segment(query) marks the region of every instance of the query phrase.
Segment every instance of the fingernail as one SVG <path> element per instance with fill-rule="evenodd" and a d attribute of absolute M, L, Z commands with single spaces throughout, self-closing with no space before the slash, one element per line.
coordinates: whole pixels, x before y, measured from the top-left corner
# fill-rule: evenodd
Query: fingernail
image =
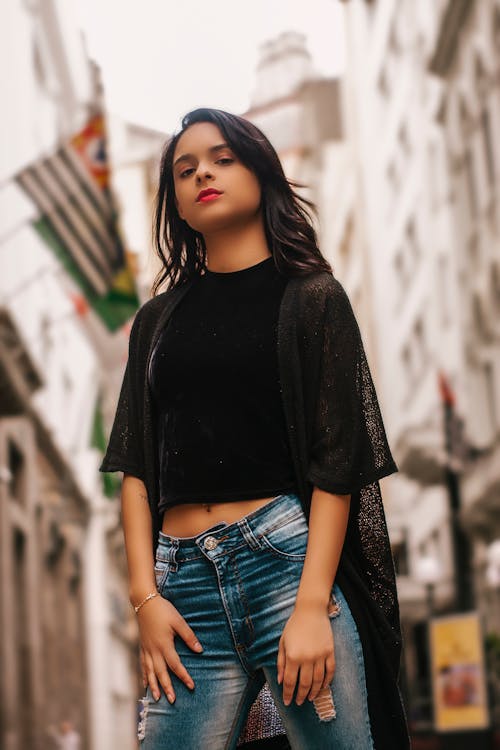
<path fill-rule="evenodd" d="M 167 697 L 170 703 L 173 703 L 175 699 L 175 696 L 171 693 L 167 693 Z"/>
<path fill-rule="evenodd" d="M 153 696 L 156 702 L 157 701 L 160 699 L 160 694 L 155 692 L 153 695 Z"/>
<path fill-rule="evenodd" d="M 194 683 L 191 681 L 187 683 L 189 688 L 192 689 L 194 688 Z"/>
<path fill-rule="evenodd" d="M 195 642 L 194 647 L 197 651 L 202 651 L 203 649 L 202 644 L 198 642 Z"/>

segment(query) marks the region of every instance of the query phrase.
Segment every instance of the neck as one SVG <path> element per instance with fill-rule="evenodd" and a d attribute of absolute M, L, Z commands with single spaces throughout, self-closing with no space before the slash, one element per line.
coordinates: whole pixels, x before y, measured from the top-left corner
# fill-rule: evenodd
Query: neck
<path fill-rule="evenodd" d="M 239 270 L 256 264 L 270 256 L 271 253 L 266 240 L 264 228 L 260 213 L 253 220 L 243 226 L 241 224 L 223 229 L 213 233 L 204 235 L 207 252 L 207 266 L 210 270 L 218 272 L 229 272 Z"/>

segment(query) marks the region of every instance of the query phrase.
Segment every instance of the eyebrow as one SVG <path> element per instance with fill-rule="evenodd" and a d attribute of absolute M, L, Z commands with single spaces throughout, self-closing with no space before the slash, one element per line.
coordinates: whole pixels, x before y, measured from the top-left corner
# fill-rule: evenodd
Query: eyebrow
<path fill-rule="evenodd" d="M 209 152 L 212 153 L 222 150 L 225 148 L 230 148 L 229 144 L 225 143 L 221 143 L 213 146 L 208 149 Z M 187 160 L 194 158 L 194 155 L 188 153 L 180 156 L 174 161 L 173 167 L 175 167 L 179 162 Z"/>

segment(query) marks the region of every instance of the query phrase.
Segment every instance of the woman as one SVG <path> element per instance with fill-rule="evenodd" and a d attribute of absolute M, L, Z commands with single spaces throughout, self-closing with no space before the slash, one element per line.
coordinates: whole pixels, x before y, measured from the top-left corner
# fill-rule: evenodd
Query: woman
<path fill-rule="evenodd" d="M 294 192 L 269 141 L 252 123 L 221 110 L 197 109 L 183 117 L 181 130 L 167 143 L 161 163 L 155 227 L 156 247 L 163 266 L 153 286 L 155 296 L 137 312 L 130 338 L 129 357 L 108 449 L 100 470 L 123 471 L 122 515 L 129 572 L 129 594 L 138 618 L 145 692 L 138 734 L 144 750 L 155 750 L 177 742 L 184 748 L 235 748 L 239 737 L 252 738 L 243 728 L 253 702 L 266 681 L 292 748 L 404 749 L 409 743 L 397 682 L 401 641 L 393 569 L 378 480 L 397 470 L 391 455 L 358 328 L 348 298 L 320 252 L 307 209 L 313 205 Z M 168 291 L 156 295 L 162 282 L 168 282 Z"/>

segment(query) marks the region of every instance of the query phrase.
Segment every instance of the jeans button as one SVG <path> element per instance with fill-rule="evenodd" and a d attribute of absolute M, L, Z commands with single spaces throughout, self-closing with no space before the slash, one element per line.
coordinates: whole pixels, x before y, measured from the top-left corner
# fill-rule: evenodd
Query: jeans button
<path fill-rule="evenodd" d="M 204 545 L 205 549 L 210 550 L 212 550 L 216 548 L 218 544 L 218 541 L 212 536 L 208 536 L 204 541 Z"/>

